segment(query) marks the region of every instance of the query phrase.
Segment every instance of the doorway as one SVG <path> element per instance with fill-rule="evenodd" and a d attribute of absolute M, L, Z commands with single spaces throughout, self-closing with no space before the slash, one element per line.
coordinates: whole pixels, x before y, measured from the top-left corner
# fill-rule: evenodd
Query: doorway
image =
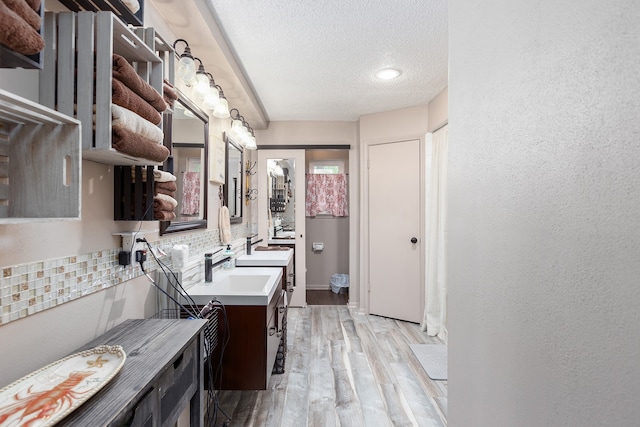
<path fill-rule="evenodd" d="M 350 213 L 348 204 L 349 166 L 349 149 L 333 149 L 315 148 L 305 150 L 306 158 L 307 190 L 312 192 L 307 194 L 306 224 L 307 240 L 306 256 L 307 266 L 307 304 L 312 305 L 346 305 L 349 300 L 349 287 L 336 288 L 337 293 L 332 290 L 332 281 L 339 282 L 333 276 L 340 275 L 340 284 L 348 283 L 343 277 L 349 276 L 350 258 Z M 340 198 L 339 193 L 343 196 L 342 206 L 336 206 L 337 200 L 330 200 L 330 197 Z M 311 206 L 316 199 L 328 197 L 316 206 Z"/>
<path fill-rule="evenodd" d="M 368 290 L 369 313 L 419 323 L 422 318 L 424 303 L 424 201 L 423 193 L 424 171 L 423 149 L 420 138 L 400 141 L 373 143 L 366 146 L 366 195 L 365 212 L 366 224 L 364 241 Z"/>
<path fill-rule="evenodd" d="M 305 215 L 305 151 L 298 149 L 289 150 L 258 150 L 258 214 L 261 218 L 258 222 L 258 236 L 270 245 L 294 247 L 294 291 L 290 298 L 289 305 L 296 307 L 306 307 L 306 257 L 304 256 L 306 244 Z"/>

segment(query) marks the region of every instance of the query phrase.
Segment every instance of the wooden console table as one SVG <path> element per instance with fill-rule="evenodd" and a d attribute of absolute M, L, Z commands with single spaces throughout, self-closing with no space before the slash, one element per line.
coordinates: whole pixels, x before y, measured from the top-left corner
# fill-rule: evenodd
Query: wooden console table
<path fill-rule="evenodd" d="M 101 390 L 60 422 L 60 426 L 96 427 L 100 426 L 163 427 L 174 426 L 178 418 L 186 407 L 190 405 L 190 425 L 196 427 L 203 425 L 204 413 L 203 370 L 203 330 L 207 320 L 149 319 L 145 320 L 128 320 L 72 353 L 103 345 L 121 345 L 126 353 L 126 360 L 120 372 Z"/>

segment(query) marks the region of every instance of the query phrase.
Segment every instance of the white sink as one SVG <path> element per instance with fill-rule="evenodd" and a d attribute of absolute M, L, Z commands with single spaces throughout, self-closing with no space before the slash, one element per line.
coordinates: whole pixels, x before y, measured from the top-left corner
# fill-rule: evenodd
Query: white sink
<path fill-rule="evenodd" d="M 205 304 L 215 297 L 223 304 L 228 305 L 267 305 L 281 284 L 282 268 L 245 268 L 239 267 L 234 269 L 214 271 L 212 283 L 200 282 L 186 288 L 187 294 L 191 296 L 197 304 Z"/>
<path fill-rule="evenodd" d="M 259 251 L 255 250 L 249 255 L 246 254 L 236 257 L 236 265 L 240 267 L 243 266 L 247 267 L 250 266 L 273 266 L 286 267 L 289 263 L 293 256 L 293 249 L 288 249 L 286 250 L 271 250 Z"/>

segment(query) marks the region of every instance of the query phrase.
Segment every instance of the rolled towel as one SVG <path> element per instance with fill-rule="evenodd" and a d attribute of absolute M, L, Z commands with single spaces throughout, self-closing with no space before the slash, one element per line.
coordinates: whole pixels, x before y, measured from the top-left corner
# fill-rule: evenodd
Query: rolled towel
<path fill-rule="evenodd" d="M 172 174 L 168 172 L 160 170 L 154 170 L 154 180 L 156 183 L 161 182 L 167 182 L 176 181 L 176 177 Z"/>
<path fill-rule="evenodd" d="M 175 182 L 174 181 L 170 181 L 168 182 L 156 182 L 155 184 L 155 188 L 159 189 L 163 189 L 169 191 L 173 191 L 173 192 L 177 191 L 177 186 Z"/>
<path fill-rule="evenodd" d="M 176 199 L 170 196 L 162 194 L 159 194 L 154 196 L 154 203 L 156 200 L 163 201 L 169 203 L 171 207 L 169 210 L 174 210 L 178 203 Z"/>
<path fill-rule="evenodd" d="M 154 212 L 165 211 L 171 211 L 176 208 L 169 201 L 161 199 L 157 197 L 154 197 Z"/>
<path fill-rule="evenodd" d="M 134 133 L 136 133 L 158 143 L 163 143 L 164 137 L 164 133 L 160 128 L 132 111 L 115 104 L 111 104 L 112 120 L 112 125 L 122 127 Z"/>
<path fill-rule="evenodd" d="M 116 126 L 112 126 L 112 145 L 116 150 L 134 157 L 146 159 L 156 162 L 162 162 L 166 160 L 169 155 L 169 151 L 165 146 L 158 144 L 139 135 L 131 132 L 121 127 Z"/>
<path fill-rule="evenodd" d="M 27 4 L 35 11 L 39 11 L 41 6 L 41 0 L 26 0 Z"/>
<path fill-rule="evenodd" d="M 112 103 L 116 104 L 129 110 L 135 113 L 154 124 L 157 125 L 162 121 L 162 116 L 158 111 L 147 102 L 125 85 L 117 79 L 112 78 Z"/>
<path fill-rule="evenodd" d="M 178 94 L 174 86 L 165 79 L 163 83 L 163 93 L 166 97 L 167 98 L 171 100 L 177 100 L 178 98 Z"/>
<path fill-rule="evenodd" d="M 163 98 L 169 109 L 172 109 L 176 100 L 178 99 L 178 94 L 173 85 L 165 79 L 163 83 Z"/>
<path fill-rule="evenodd" d="M 138 1 L 136 0 L 123 0 L 123 2 L 128 9 L 133 13 L 137 13 L 140 8 L 140 5 Z"/>
<path fill-rule="evenodd" d="M 45 42 L 41 35 L 24 20 L 4 3 L 4 1 L 0 1 L 0 43 L 17 52 L 26 55 L 32 55 L 41 51 L 45 47 Z"/>
<path fill-rule="evenodd" d="M 117 54 L 113 54 L 113 76 L 129 88 L 152 106 L 158 111 L 161 112 L 166 109 L 166 105 L 161 94 L 154 88 L 142 79 L 136 72 L 132 65 L 123 57 Z"/>
<path fill-rule="evenodd" d="M 176 218 L 176 216 L 174 212 L 170 211 L 154 211 L 154 218 L 158 220 L 165 221 L 170 221 Z"/>
<path fill-rule="evenodd" d="M 175 191 L 171 191 L 166 189 L 156 187 L 154 196 L 155 195 L 162 194 L 167 195 L 173 197 L 175 197 Z"/>
<path fill-rule="evenodd" d="M 41 23 L 41 18 L 39 14 L 33 9 L 31 7 L 26 0 L 2 0 L 8 8 L 12 10 L 34 29 L 37 31 L 40 29 Z"/>

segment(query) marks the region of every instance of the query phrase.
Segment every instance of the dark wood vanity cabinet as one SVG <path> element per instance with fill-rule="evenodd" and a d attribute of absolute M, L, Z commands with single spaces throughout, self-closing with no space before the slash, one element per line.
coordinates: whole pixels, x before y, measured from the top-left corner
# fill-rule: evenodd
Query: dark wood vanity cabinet
<path fill-rule="evenodd" d="M 226 346 L 220 345 L 215 349 L 213 358 L 215 362 L 222 356 L 222 376 L 215 378 L 214 388 L 225 390 L 265 390 L 268 386 L 283 330 L 283 316 L 286 309 L 284 299 L 285 290 L 278 289 L 267 306 L 240 305 L 226 305 L 228 330 L 223 320 L 218 323 L 218 335 L 222 344 L 227 336 L 229 340 Z M 224 355 L 220 352 L 224 346 Z"/>

